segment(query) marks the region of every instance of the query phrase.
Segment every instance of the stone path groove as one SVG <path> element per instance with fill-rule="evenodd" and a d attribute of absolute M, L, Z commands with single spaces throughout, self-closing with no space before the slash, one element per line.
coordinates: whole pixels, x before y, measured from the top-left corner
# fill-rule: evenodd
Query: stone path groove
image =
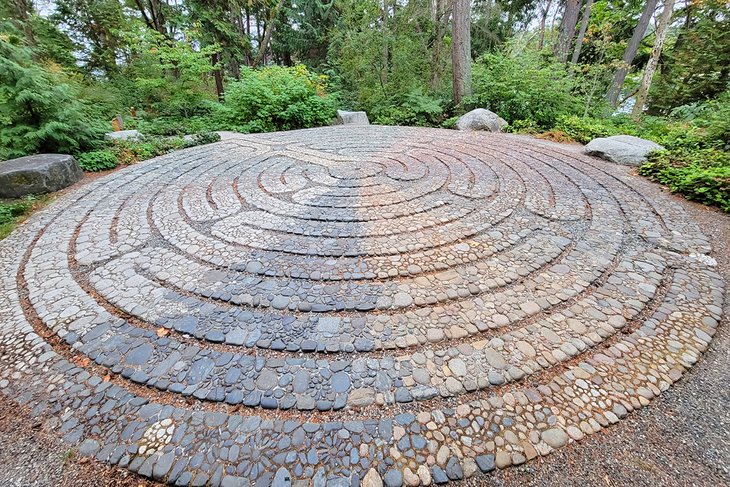
<path fill-rule="evenodd" d="M 503 136 L 425 129 L 345 126 L 241 137 L 160 157 L 102 178 L 58 200 L 0 243 L 0 390 L 51 422 L 58 434 L 85 454 L 174 485 L 389 485 L 430 485 L 522 463 L 613 424 L 676 382 L 706 348 L 720 319 L 724 282 L 714 271 L 708 241 L 678 206 L 663 198 L 650 200 L 643 195 L 649 184 L 618 168 L 579 154 Z"/>

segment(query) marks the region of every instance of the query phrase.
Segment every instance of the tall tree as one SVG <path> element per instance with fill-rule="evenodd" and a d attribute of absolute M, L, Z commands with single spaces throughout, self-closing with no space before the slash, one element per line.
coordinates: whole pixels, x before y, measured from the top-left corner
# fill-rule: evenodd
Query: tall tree
<path fill-rule="evenodd" d="M 168 31 L 167 22 L 167 12 L 170 7 L 166 2 L 158 0 L 134 0 L 138 11 L 139 11 L 144 21 L 149 28 L 156 31 L 167 38 L 172 38 L 172 33 Z"/>
<path fill-rule="evenodd" d="M 546 4 L 541 16 L 540 20 L 539 33 L 538 50 L 542 50 L 544 43 L 546 24 L 546 20 L 552 4 L 552 0 L 547 0 Z"/>
<path fill-rule="evenodd" d="M 56 11 L 52 16 L 55 22 L 60 23 L 65 26 L 70 38 L 74 41 L 80 54 L 83 66 L 90 72 L 96 73 L 101 72 L 110 77 L 118 72 L 117 57 L 123 45 L 121 33 L 126 22 L 122 7 L 118 0 L 56 0 Z"/>
<path fill-rule="evenodd" d="M 689 3 L 676 14 L 684 20 L 671 50 L 665 49 L 661 56 L 658 73 L 654 80 L 648 103 L 648 110 L 652 113 L 667 113 L 676 107 L 713 98 L 726 90 L 730 82 L 730 3 L 725 0 L 700 0 Z"/>
<path fill-rule="evenodd" d="M 673 11 L 675 0 L 665 0 L 664 8 L 660 16 L 656 31 L 654 44 L 651 55 L 645 68 L 641 83 L 632 112 L 632 116 L 636 117 L 640 116 L 643 110 L 654 73 L 656 69 L 666 36 L 667 31 Z"/>
<path fill-rule="evenodd" d="M 571 60 L 572 64 L 577 64 L 579 59 L 585 35 L 588 26 L 592 5 L 593 7 L 594 0 L 586 0 L 583 9 L 584 9 L 579 31 L 576 41 L 574 50 L 573 55 Z"/>
<path fill-rule="evenodd" d="M 436 90 L 441 85 L 442 63 L 442 53 L 444 45 L 444 35 L 448 26 L 448 22 L 451 14 L 451 3 L 447 0 L 431 0 L 431 20 L 434 26 L 431 47 L 431 74 L 430 85 L 431 89 Z"/>
<path fill-rule="evenodd" d="M 616 71 L 611 82 L 606 98 L 612 107 L 617 106 L 622 87 L 640 44 L 646 33 L 650 21 L 656 9 L 657 0 L 647 0 L 642 11 L 642 13 L 635 27 L 631 38 L 626 48 L 623 56 L 622 63 Z"/>
<path fill-rule="evenodd" d="M 470 30 L 471 24 L 471 0 L 454 0 L 452 27 L 452 74 L 453 96 L 454 102 L 457 106 L 462 103 L 466 97 L 471 96 L 472 92 L 471 44 L 471 34 Z"/>
<path fill-rule="evenodd" d="M 566 0 L 565 8 L 560 27 L 558 41 L 555 47 L 555 56 L 559 62 L 566 62 L 577 24 L 580 7 L 580 0 Z"/>
<path fill-rule="evenodd" d="M 282 5 L 282 0 L 278 0 L 274 8 L 269 13 L 264 32 L 263 39 L 259 42 L 258 51 L 253 63 L 254 67 L 258 66 L 265 59 L 265 55 L 269 45 L 276 23 L 275 21 L 278 15 Z"/>

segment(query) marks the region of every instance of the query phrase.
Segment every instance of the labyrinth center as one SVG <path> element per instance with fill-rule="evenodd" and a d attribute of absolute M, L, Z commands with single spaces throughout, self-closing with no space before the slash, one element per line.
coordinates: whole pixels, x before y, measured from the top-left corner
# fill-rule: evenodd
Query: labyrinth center
<path fill-rule="evenodd" d="M 526 462 L 615 423 L 668 388 L 707 348 L 721 315 L 723 288 L 706 238 L 675 203 L 626 170 L 568 150 L 506 136 L 425 129 L 344 126 L 291 132 L 240 136 L 215 144 L 179 151 L 100 178 L 61 198 L 0 243 L 0 391 L 32 409 L 51 432 L 78 447 L 81 453 L 175 485 L 381 485 L 443 483 Z"/>

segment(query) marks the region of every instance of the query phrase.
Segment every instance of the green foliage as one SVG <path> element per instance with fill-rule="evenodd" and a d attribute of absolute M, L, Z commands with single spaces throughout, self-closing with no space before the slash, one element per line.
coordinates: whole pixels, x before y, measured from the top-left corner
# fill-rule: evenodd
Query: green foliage
<path fill-rule="evenodd" d="M 160 136 L 147 136 L 142 141 L 122 140 L 110 142 L 108 149 L 87 152 L 77 155 L 76 159 L 83 170 L 93 172 L 113 169 L 120 165 L 133 164 L 148 159 L 166 154 L 176 150 L 219 141 L 221 136 L 214 132 L 201 132 L 186 138 L 176 136 L 172 137 Z"/>
<path fill-rule="evenodd" d="M 63 25 L 74 43 L 76 49 L 80 56 L 80 61 L 86 72 L 111 76 L 118 72 L 117 57 L 121 50 L 123 41 L 120 34 L 125 22 L 122 5 L 118 0 L 56 0 L 54 12 L 51 19 L 58 25 Z"/>
<path fill-rule="evenodd" d="M 189 147 L 217 142 L 221 140 L 221 138 L 219 134 L 215 132 L 203 132 L 192 135 L 192 140 L 186 143 L 188 148 Z"/>
<path fill-rule="evenodd" d="M 336 99 L 331 95 L 326 94 L 326 78 L 309 72 L 306 67 L 300 65 L 292 68 L 273 66 L 255 70 L 247 68 L 242 71 L 240 81 L 230 83 L 226 90 L 225 101 L 217 112 L 218 124 L 242 132 L 259 132 L 307 128 L 330 124 L 336 113 Z"/>
<path fill-rule="evenodd" d="M 688 3 L 679 14 L 683 22 L 670 48 L 663 51 L 660 71 L 650 93 L 649 106 L 650 112 L 666 114 L 676 107 L 713 98 L 727 89 L 730 77 L 730 3 L 725 0 L 699 0 Z"/>
<path fill-rule="evenodd" d="M 444 111 L 442 107 L 442 101 L 422 92 L 421 89 L 408 93 L 403 96 L 401 101 L 397 104 L 387 105 L 371 112 L 374 118 L 375 124 L 390 125 L 423 126 L 439 126 Z"/>
<path fill-rule="evenodd" d="M 23 220 L 34 208 L 37 203 L 44 200 L 44 196 L 40 200 L 36 197 L 32 196 L 28 196 L 20 200 L 13 200 L 6 202 L 0 202 L 0 241 L 12 232 L 19 221 Z"/>
<path fill-rule="evenodd" d="M 527 119 L 529 120 L 514 120 L 511 124 L 506 127 L 506 131 L 514 133 L 531 134 L 535 134 L 541 131 L 537 124 L 533 120 Z"/>
<path fill-rule="evenodd" d="M 71 153 L 92 148 L 100 141 L 103 128 L 99 123 L 91 120 L 89 108 L 76 98 L 76 88 L 55 65 L 41 66 L 34 61 L 32 51 L 23 45 L 23 40 L 11 26 L 7 25 L 0 33 L 0 159 L 7 159 L 42 152 Z"/>
<path fill-rule="evenodd" d="M 106 149 L 82 153 L 77 156 L 76 159 L 80 167 L 86 171 L 95 172 L 113 169 L 117 166 L 117 157 L 113 151 Z"/>
<path fill-rule="evenodd" d="M 423 2 L 408 2 L 385 13 L 381 2 L 374 0 L 337 0 L 336 5 L 342 15 L 331 36 L 328 51 L 328 63 L 336 75 L 332 78 L 346 105 L 367 111 L 373 120 L 397 124 L 417 122 L 422 125 L 435 123 L 440 115 L 434 115 L 435 107 L 418 107 L 423 103 L 408 98 L 429 98 L 443 107 L 451 97 L 449 50 L 450 34 L 433 21 Z"/>
<path fill-rule="evenodd" d="M 210 108 L 211 114 L 206 116 L 198 116 L 185 118 L 181 117 L 151 117 L 146 114 L 144 114 L 138 118 L 131 118 L 125 121 L 125 128 L 136 129 L 142 133 L 147 135 L 158 136 L 180 136 L 192 133 L 208 132 L 217 129 L 217 122 L 213 119 L 212 112 L 219 107 L 217 102 L 211 102 Z"/>
<path fill-rule="evenodd" d="M 479 107 L 491 110 L 511 123 L 517 120 L 529 120 L 539 127 L 546 129 L 554 126 L 556 121 L 562 117 L 582 114 L 584 110 L 584 99 L 575 93 L 575 88 L 580 78 L 571 75 L 562 64 L 543 61 L 537 53 L 524 52 L 520 57 L 510 57 L 501 53 L 486 54 L 473 65 L 473 96 L 465 103 L 470 107 Z"/>
<path fill-rule="evenodd" d="M 668 186 L 671 191 L 681 193 L 688 199 L 717 206 L 726 212 L 730 212 L 730 156 L 729 152 L 713 149 L 703 149 L 695 150 L 680 149 L 671 151 L 662 151 L 650 154 L 648 162 L 639 167 L 639 173 L 653 180 Z"/>
<path fill-rule="evenodd" d="M 459 116 L 454 116 L 446 119 L 441 122 L 441 127 L 447 129 L 455 129 L 459 118 Z"/>
<path fill-rule="evenodd" d="M 594 138 L 622 134 L 633 135 L 652 140 L 664 146 L 666 150 L 650 154 L 647 162 L 639 168 L 639 173 L 657 182 L 667 185 L 671 191 L 681 193 L 689 199 L 718 206 L 725 211 L 730 211 L 730 139 L 730 94 L 726 92 L 715 100 L 701 104 L 695 104 L 673 111 L 674 119 L 647 116 L 638 121 L 625 116 L 617 116 L 600 119 L 591 118 L 565 117 L 560 118 L 551 132 L 565 134 L 574 140 L 585 144 Z"/>
<path fill-rule="evenodd" d="M 146 137 L 140 141 L 122 140 L 113 142 L 110 149 L 115 155 L 119 164 L 124 165 L 132 164 L 155 157 L 163 155 L 176 150 L 187 147 L 186 143 L 182 137 Z"/>
<path fill-rule="evenodd" d="M 603 120 L 590 118 L 583 118 L 575 116 L 565 116 L 559 118 L 555 124 L 554 129 L 561 131 L 574 140 L 581 143 L 586 144 L 595 138 L 602 137 L 607 137 L 613 135 L 617 135 L 621 132 L 616 125 L 607 120 Z"/>
<path fill-rule="evenodd" d="M 130 47 L 131 61 L 120 75 L 115 77 L 111 83 L 128 92 L 126 96 L 127 107 L 141 107 L 152 115 L 163 117 L 174 117 L 209 116 L 211 111 L 211 101 L 215 98 L 211 75 L 211 56 L 220 50 L 217 45 L 210 45 L 199 49 L 192 41 L 195 37 L 194 32 L 188 32 L 184 40 L 171 41 L 154 31 L 136 25 L 125 33 L 125 39 Z"/>
<path fill-rule="evenodd" d="M 31 210 L 35 201 L 34 197 L 27 197 L 25 199 L 8 203 L 0 202 L 0 226 L 11 222 L 18 217 L 23 216 Z"/>

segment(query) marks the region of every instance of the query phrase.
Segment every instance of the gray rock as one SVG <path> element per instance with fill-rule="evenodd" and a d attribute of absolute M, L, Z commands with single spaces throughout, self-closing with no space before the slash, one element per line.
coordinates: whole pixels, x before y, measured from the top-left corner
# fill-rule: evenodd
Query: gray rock
<path fill-rule="evenodd" d="M 403 484 L 403 479 L 402 474 L 399 470 L 393 469 L 389 469 L 386 473 L 384 477 L 383 476 L 384 484 L 388 487 L 401 487 Z"/>
<path fill-rule="evenodd" d="M 583 149 L 584 153 L 604 159 L 622 165 L 637 166 L 647 161 L 647 156 L 650 152 L 664 149 L 662 146 L 651 141 L 628 135 L 618 135 L 604 138 L 597 138 L 589 142 Z"/>
<path fill-rule="evenodd" d="M 372 467 L 363 478 L 361 483 L 361 487 L 382 487 L 383 483 L 381 478 L 377 471 Z"/>
<path fill-rule="evenodd" d="M 488 110 L 482 108 L 478 108 L 465 114 L 458 119 L 456 126 L 458 130 L 465 131 L 478 131 L 480 130 L 494 132 L 501 132 L 508 124 L 507 122 L 496 114 Z"/>
<path fill-rule="evenodd" d="M 478 456 L 475 458 L 477 465 L 482 472 L 489 472 L 495 469 L 495 456 L 491 454 Z"/>
<path fill-rule="evenodd" d="M 17 198 L 32 194 L 41 194 L 60 190 L 78 181 L 84 176 L 73 156 L 62 154 L 39 154 L 0 162 L 0 198 Z"/>
<path fill-rule="evenodd" d="M 124 131 L 109 132 L 105 134 L 105 139 L 110 140 L 128 140 L 137 141 L 141 139 L 142 135 L 137 130 L 122 130 Z"/>
<path fill-rule="evenodd" d="M 337 124 L 342 125 L 370 125 L 366 112 L 362 111 L 357 111 L 353 112 L 340 110 L 337 110 Z"/>
<path fill-rule="evenodd" d="M 370 388 L 359 388 L 361 389 L 356 389 L 349 394 L 348 401 L 348 405 L 352 407 L 365 407 L 370 405 L 374 403 L 375 399 L 375 391 Z"/>
<path fill-rule="evenodd" d="M 291 476 L 288 470 L 284 467 L 280 467 L 277 471 L 274 478 L 273 482 L 272 487 L 290 487 L 292 482 L 291 480 Z"/>
<path fill-rule="evenodd" d="M 569 438 L 566 432 L 561 429 L 557 428 L 553 428 L 542 432 L 541 436 L 543 440 L 549 445 L 554 448 L 559 448 L 564 446 L 567 442 Z"/>

